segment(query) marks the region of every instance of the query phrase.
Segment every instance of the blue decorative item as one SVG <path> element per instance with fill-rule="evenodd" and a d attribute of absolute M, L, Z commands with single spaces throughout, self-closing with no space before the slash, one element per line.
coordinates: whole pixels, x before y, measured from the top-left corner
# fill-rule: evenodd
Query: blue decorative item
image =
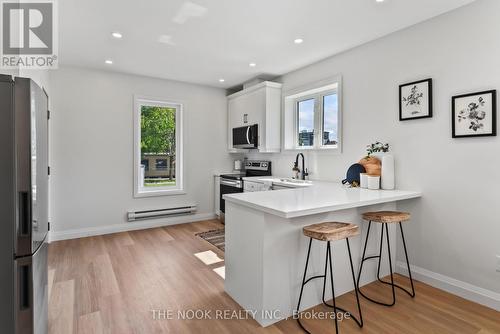
<path fill-rule="evenodd" d="M 353 187 L 359 187 L 360 183 L 360 175 L 361 173 L 365 173 L 366 171 L 363 165 L 359 164 L 353 164 L 355 165 L 350 166 L 347 172 L 346 179 L 342 181 L 342 184 L 348 184 L 352 186 Z"/>

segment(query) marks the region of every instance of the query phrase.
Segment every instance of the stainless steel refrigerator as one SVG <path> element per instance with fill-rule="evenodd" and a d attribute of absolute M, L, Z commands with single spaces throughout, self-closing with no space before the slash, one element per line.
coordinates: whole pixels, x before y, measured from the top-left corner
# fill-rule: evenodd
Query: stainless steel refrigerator
<path fill-rule="evenodd" d="M 25 334 L 29 333 L 44 334 L 48 333 L 47 234 L 49 228 L 48 215 L 48 95 L 32 80 L 24 78 L 13 78 L 7 75 L 0 75 L 0 148 L 1 152 L 0 165 L 0 332 L 5 333 Z"/>

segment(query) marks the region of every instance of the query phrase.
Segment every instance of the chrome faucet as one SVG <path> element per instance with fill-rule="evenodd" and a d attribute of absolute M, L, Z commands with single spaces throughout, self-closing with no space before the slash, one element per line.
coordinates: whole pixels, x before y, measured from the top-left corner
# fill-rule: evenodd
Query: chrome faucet
<path fill-rule="evenodd" d="M 303 154 L 302 153 L 298 153 L 300 154 L 297 154 L 296 159 L 294 165 L 293 171 L 300 173 L 300 178 L 301 180 L 305 180 L 306 176 L 310 175 L 305 167 L 305 159 Z M 302 169 L 300 169 L 298 168 L 299 164 L 299 157 L 302 157 Z"/>

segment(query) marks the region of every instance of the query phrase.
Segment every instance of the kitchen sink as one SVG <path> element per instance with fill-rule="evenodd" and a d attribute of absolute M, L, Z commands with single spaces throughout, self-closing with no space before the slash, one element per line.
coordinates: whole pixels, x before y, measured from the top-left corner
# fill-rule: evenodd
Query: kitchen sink
<path fill-rule="evenodd" d="M 290 178 L 269 178 L 264 180 L 271 183 L 274 185 L 279 185 L 285 187 L 292 188 L 307 187 L 313 185 L 312 181 L 305 180 L 301 180 Z"/>
<path fill-rule="evenodd" d="M 305 180 L 301 180 L 289 178 L 280 178 L 279 181 L 280 182 L 294 184 L 292 185 L 308 186 L 312 185 L 312 181 Z"/>
<path fill-rule="evenodd" d="M 270 177 L 268 178 L 260 178 L 259 180 L 262 182 L 266 182 L 270 183 L 274 186 L 281 186 L 285 188 L 294 188 L 307 187 L 313 185 L 313 182 L 308 180 L 301 180 L 290 178 L 276 178 Z"/>

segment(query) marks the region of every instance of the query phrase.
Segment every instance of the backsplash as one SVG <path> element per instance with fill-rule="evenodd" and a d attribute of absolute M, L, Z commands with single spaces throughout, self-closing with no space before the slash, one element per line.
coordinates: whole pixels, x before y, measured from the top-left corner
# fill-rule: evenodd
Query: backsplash
<path fill-rule="evenodd" d="M 309 173 L 309 179 L 313 180 L 338 181 L 343 180 L 346 169 L 351 163 L 345 155 L 334 153 L 336 154 L 328 154 L 327 152 L 303 151 L 286 152 L 273 154 L 251 153 L 245 155 L 248 159 L 255 160 L 268 160 L 272 162 L 272 171 L 273 175 L 283 177 L 291 177 L 293 176 L 292 172 L 293 164 L 298 153 L 303 153 L 305 157 L 305 165 Z"/>

